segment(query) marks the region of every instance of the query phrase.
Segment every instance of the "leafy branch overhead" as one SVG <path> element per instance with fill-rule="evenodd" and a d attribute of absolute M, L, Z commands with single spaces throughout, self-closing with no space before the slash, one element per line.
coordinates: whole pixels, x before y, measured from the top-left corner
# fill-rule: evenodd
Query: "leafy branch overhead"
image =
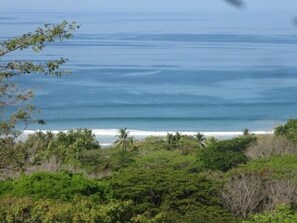
<path fill-rule="evenodd" d="M 225 0 L 226 2 L 231 4 L 235 6 L 240 8 L 244 6 L 244 2 L 241 0 Z"/>
<path fill-rule="evenodd" d="M 22 50 L 30 48 L 36 52 L 41 52 L 48 42 L 62 41 L 68 39 L 72 37 L 72 32 L 79 27 L 75 22 L 71 23 L 64 21 L 59 24 L 47 24 L 42 28 L 37 28 L 34 32 L 30 32 L 19 37 L 8 40 L 0 44 L 0 58 L 5 56 L 8 54 L 18 50 Z M 60 76 L 69 72 L 63 70 L 59 70 L 60 66 L 66 62 L 67 62 L 67 58 L 62 58 L 55 60 L 47 61 L 43 63 L 36 63 L 32 61 L 28 61 L 18 60 L 7 62 L 7 63 L 0 61 L 0 78 L 32 73 L 41 73 L 49 75 L 55 75 Z"/>
<path fill-rule="evenodd" d="M 44 120 L 38 120 L 33 118 L 33 115 L 36 111 L 34 106 L 28 102 L 34 97 L 34 91 L 31 89 L 21 89 L 19 86 L 11 77 L 28 74 L 37 74 L 35 73 L 59 76 L 70 72 L 59 68 L 68 60 L 66 58 L 62 58 L 54 60 L 44 61 L 40 63 L 20 57 L 22 56 L 18 51 L 30 49 L 37 53 L 43 50 L 47 43 L 68 39 L 72 37 L 72 32 L 79 27 L 76 23 L 69 23 L 64 21 L 58 24 L 48 24 L 41 28 L 37 28 L 36 30 L 15 38 L 0 43 L 0 169 L 9 166 L 11 167 L 12 159 L 17 159 L 14 155 L 20 148 L 15 141 L 19 135 L 33 123 L 44 124 Z M 18 52 L 17 56 L 18 60 L 12 60 L 9 58 L 4 58 L 14 52 Z M 3 157 L 10 157 L 10 159 L 2 158 Z"/>

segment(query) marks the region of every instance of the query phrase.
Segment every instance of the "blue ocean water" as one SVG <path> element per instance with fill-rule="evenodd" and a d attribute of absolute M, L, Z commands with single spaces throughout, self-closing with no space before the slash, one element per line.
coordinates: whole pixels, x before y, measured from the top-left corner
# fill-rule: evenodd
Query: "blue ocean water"
<path fill-rule="evenodd" d="M 277 125 L 297 116 L 297 29 L 286 16 L 268 17 L 264 14 L 216 14 L 160 13 L 126 13 L 108 12 L 42 13 L 2 12 L 0 16 L 0 41 L 28 32 L 45 23 L 55 23 L 65 19 L 69 21 L 77 21 L 82 27 L 74 34 L 74 38 L 62 43 L 52 43 L 40 54 L 35 54 L 31 51 L 18 52 L 2 58 L 2 61 L 14 59 L 29 59 L 39 61 L 64 57 L 69 58 L 69 63 L 64 67 L 71 70 L 72 74 L 61 78 L 36 75 L 16 77 L 21 86 L 34 88 L 37 94 L 33 102 L 42 112 L 38 115 L 47 121 L 47 126 L 31 126 L 32 129 L 67 129 L 74 128 L 111 129 L 125 128 L 141 130 L 165 131 L 239 131 L 245 128 L 256 130 L 271 130 Z"/>

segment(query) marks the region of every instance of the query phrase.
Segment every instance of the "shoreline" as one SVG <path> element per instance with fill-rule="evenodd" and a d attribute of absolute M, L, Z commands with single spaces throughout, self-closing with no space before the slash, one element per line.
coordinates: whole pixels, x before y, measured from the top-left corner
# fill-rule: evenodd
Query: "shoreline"
<path fill-rule="evenodd" d="M 119 129 L 91 129 L 96 138 L 100 143 L 101 146 L 106 147 L 111 146 L 116 139 L 116 137 L 118 134 Z M 174 134 L 177 132 L 175 131 L 150 131 L 130 129 L 126 129 L 129 133 L 129 137 L 130 136 L 134 137 L 137 140 L 142 140 L 146 138 L 151 136 L 156 137 L 166 137 L 167 133 Z M 204 136 L 209 137 L 214 137 L 219 139 L 223 139 L 236 137 L 241 135 L 244 133 L 241 131 L 200 131 Z M 39 131 L 43 132 L 47 132 L 49 131 L 55 134 L 59 132 L 66 132 L 69 130 L 25 130 L 22 135 L 25 138 L 29 135 Z M 257 135 L 273 134 L 273 131 L 251 131 L 250 133 Z M 185 135 L 192 136 L 196 135 L 199 131 L 196 132 L 192 131 L 179 131 L 180 134 Z"/>

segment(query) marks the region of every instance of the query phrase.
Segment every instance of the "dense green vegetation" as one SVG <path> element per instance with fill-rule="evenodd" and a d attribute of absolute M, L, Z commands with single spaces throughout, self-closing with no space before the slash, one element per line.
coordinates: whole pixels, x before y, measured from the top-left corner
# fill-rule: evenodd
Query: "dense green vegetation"
<path fill-rule="evenodd" d="M 34 107 L 27 102 L 34 96 L 32 91 L 19 89 L 16 84 L 7 81 L 8 77 L 32 73 L 50 74 L 59 76 L 65 73 L 60 67 L 67 60 L 63 59 L 37 64 L 27 60 L 1 63 L 0 80 L 0 111 L 4 118 L 0 121 L 0 222 L 101 222 L 105 223 L 126 222 L 155 222 L 240 223 L 238 222 L 276 223 L 297 221 L 297 119 L 289 120 L 284 126 L 276 127 L 274 135 L 264 136 L 254 136 L 245 128 L 242 136 L 231 139 L 221 140 L 206 138 L 200 132 L 193 136 L 184 136 L 179 133 L 168 134 L 166 138 L 149 137 L 139 142 L 129 135 L 128 129 L 120 129 L 113 147 L 103 149 L 90 130 L 78 129 L 56 134 L 37 132 L 23 141 L 16 140 L 20 133 L 20 125 L 24 129 L 33 122 L 45 123 L 33 118 Z M 47 25 L 23 36 L 4 42 L 0 45 L 0 57 L 15 51 L 30 48 L 37 52 L 43 49 L 46 43 L 70 38 L 74 29 L 79 27 L 74 23 L 63 22 L 57 25 Z M 6 113 L 9 108 L 15 108 L 12 113 Z"/>
<path fill-rule="evenodd" d="M 297 119 L 292 119 L 288 121 L 284 126 L 280 126 L 275 129 L 275 134 L 278 135 L 282 135 L 286 136 L 289 140 L 291 140 L 295 143 L 297 143 Z"/>
<path fill-rule="evenodd" d="M 293 223 L 297 222 L 297 214 L 289 207 L 285 205 L 281 205 L 277 207 L 276 210 L 269 211 L 262 214 L 259 214 L 253 215 L 249 221 L 244 221 L 244 223 L 288 223 Z"/>
<path fill-rule="evenodd" d="M 131 217 L 129 210 L 132 206 L 131 202 L 123 202 L 119 201 L 115 202 L 110 202 L 106 204 L 100 204 L 83 199 L 78 198 L 71 202 L 63 202 L 51 199 L 34 200 L 28 197 L 17 198 L 13 196 L 1 197 L 0 214 L 0 222 L 22 222 L 26 223 L 39 222 L 51 223 L 58 222 L 127 222 Z"/>
<path fill-rule="evenodd" d="M 139 218 L 143 222 L 158 218 L 162 213 L 162 221 L 167 222 L 229 222 L 238 222 L 236 218 L 229 213 L 223 208 L 220 200 L 217 195 L 219 189 L 222 185 L 221 175 L 216 179 L 209 177 L 208 173 L 190 173 L 184 170 L 175 170 L 169 167 L 156 166 L 151 168 L 137 168 L 131 167 L 114 175 L 110 182 L 115 198 L 124 201 L 132 200 L 134 204 L 132 210 Z"/>
<path fill-rule="evenodd" d="M 85 177 L 81 175 L 62 172 L 54 173 L 39 172 L 31 175 L 25 176 L 20 177 L 17 181 L 12 182 L 6 181 L 2 188 L 1 195 L 10 194 L 21 197 L 26 196 L 30 196 L 31 198 L 38 199 L 46 198 L 49 199 L 57 199 L 66 201 L 73 200 L 75 196 L 79 195 L 82 196 L 87 197 L 97 202 L 101 202 L 106 201 L 111 197 L 111 193 L 109 188 L 103 183 L 98 181 L 90 180 Z"/>
<path fill-rule="evenodd" d="M 14 142 L 23 149 L 18 152 L 18 159 L 11 159 L 11 162 L 23 163 L 18 169 L 2 168 L 0 186 L 0 222 L 211 222 L 259 222 L 295 222 L 297 202 L 297 150 L 292 145 L 294 138 L 283 136 L 256 136 L 248 133 L 236 138 L 224 140 L 206 139 L 200 134 L 196 136 L 169 135 L 165 138 L 149 137 L 142 141 L 128 142 L 129 133 L 126 129 L 124 137 L 119 136 L 119 140 L 111 148 L 101 148 L 91 130 L 80 129 L 62 133 L 54 134 L 37 132 L 29 137 L 23 142 Z M 274 151 L 267 152 L 271 146 Z M 122 141 L 128 141 L 123 145 Z M 11 163 L 14 167 L 19 166 Z"/>
<path fill-rule="evenodd" d="M 42 59 L 38 62 L 26 59 L 21 59 L 22 57 L 21 51 L 28 49 L 32 49 L 36 53 L 42 51 L 48 42 L 62 41 L 72 37 L 72 32 L 79 27 L 76 23 L 70 23 L 64 21 L 59 24 L 47 24 L 42 27 L 38 27 L 35 31 L 27 33 L 15 38 L 9 39 L 0 43 L 0 112 L 1 116 L 0 123 L 0 168 L 6 168 L 9 164 L 11 169 L 15 167 L 10 165 L 12 159 L 21 159 L 19 152 L 26 148 L 14 143 L 23 131 L 32 123 L 45 124 L 45 121 L 34 118 L 34 115 L 37 111 L 30 101 L 34 96 L 33 89 L 23 88 L 17 83 L 12 80 L 11 77 L 32 74 L 30 73 L 60 76 L 69 72 L 60 68 L 68 60 L 65 58 L 60 58 L 53 60 L 44 61 Z M 11 60 L 10 55 L 17 52 L 18 59 Z M 20 167 L 23 163 L 17 163 L 16 168 Z M 27 56 L 24 53 L 24 58 Z"/>
<path fill-rule="evenodd" d="M 213 143 L 205 149 L 200 152 L 198 158 L 200 163 L 203 168 L 214 170 L 228 171 L 230 169 L 238 165 L 247 161 L 247 157 L 245 156 L 244 152 L 251 143 L 257 139 L 253 136 L 243 136 L 245 137 L 236 138 L 228 140 L 221 141 Z"/>

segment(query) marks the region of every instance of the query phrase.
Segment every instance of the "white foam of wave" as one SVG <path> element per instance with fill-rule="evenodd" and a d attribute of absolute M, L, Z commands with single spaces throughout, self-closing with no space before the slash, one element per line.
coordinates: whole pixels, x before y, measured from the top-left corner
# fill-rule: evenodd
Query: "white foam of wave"
<path fill-rule="evenodd" d="M 168 133 L 173 134 L 177 133 L 175 132 L 177 131 L 154 131 L 134 130 L 126 130 L 128 131 L 130 136 L 141 137 L 146 137 L 150 136 L 163 137 L 167 136 Z M 242 131 L 236 131 L 230 132 L 226 131 L 203 132 L 203 131 L 199 133 L 201 133 L 206 136 L 209 137 L 211 136 L 216 137 L 226 137 L 239 136 L 243 134 Z M 92 131 L 95 136 L 98 137 L 103 136 L 107 136 L 114 137 L 118 135 L 118 129 L 93 129 Z M 23 132 L 26 135 L 33 134 L 38 131 L 45 132 L 50 131 L 55 134 L 61 131 L 63 132 L 67 132 L 67 130 L 27 130 Z M 250 133 L 258 135 L 269 134 L 273 134 L 273 131 L 251 131 Z M 197 134 L 198 132 L 197 130 L 196 132 L 190 131 L 181 131 L 179 134 L 192 136 Z"/>
<path fill-rule="evenodd" d="M 93 129 L 92 131 L 93 133 L 100 142 L 100 146 L 107 148 L 112 145 L 115 140 L 119 130 L 117 129 Z M 166 137 L 168 133 L 173 134 L 177 133 L 174 131 L 153 131 L 133 130 L 127 130 L 129 131 L 129 135 L 134 137 L 135 139 L 140 140 L 150 136 L 161 137 Z M 234 131 L 235 132 L 199 132 L 201 133 L 203 134 L 207 137 L 211 137 L 211 136 L 222 139 L 232 138 L 243 134 L 242 132 L 238 132 Z M 48 130 L 26 130 L 22 135 L 20 138 L 22 140 L 26 139 L 27 135 L 33 134 L 38 131 L 45 132 L 50 131 Z M 258 135 L 267 134 L 273 134 L 273 131 L 252 131 L 251 133 Z M 183 132 L 179 132 L 183 135 L 187 135 L 192 136 L 198 133 L 198 132 L 188 131 L 181 131 Z M 59 132 L 67 132 L 67 130 L 49 130 L 53 133 L 56 134 Z"/>

